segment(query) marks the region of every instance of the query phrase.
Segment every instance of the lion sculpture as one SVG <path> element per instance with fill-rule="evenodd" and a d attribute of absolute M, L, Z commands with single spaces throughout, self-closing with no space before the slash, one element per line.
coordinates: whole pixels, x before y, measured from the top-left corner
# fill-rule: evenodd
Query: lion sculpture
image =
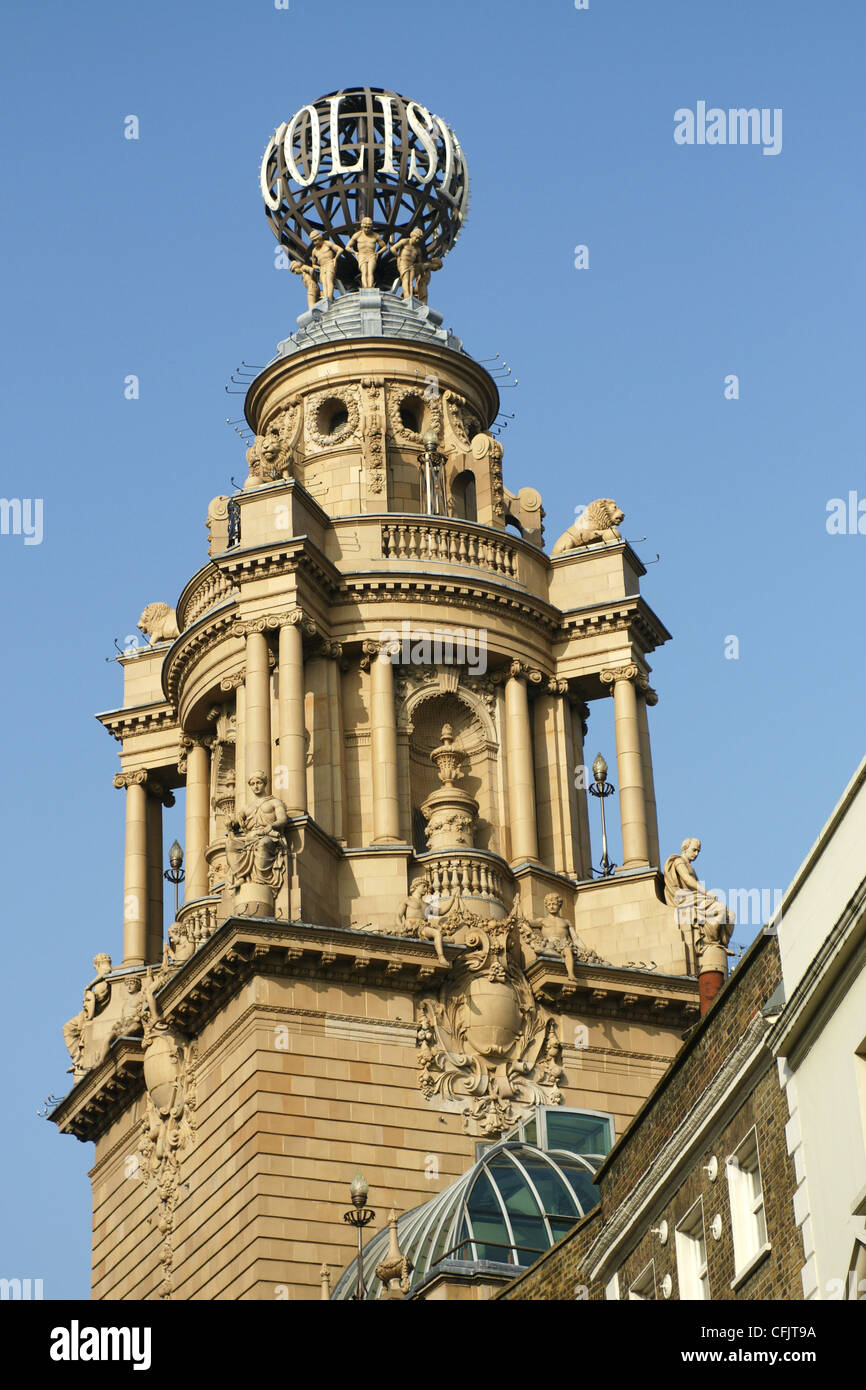
<path fill-rule="evenodd" d="M 137 625 L 139 630 L 149 638 L 150 645 L 172 640 L 179 636 L 176 614 L 176 610 L 163 602 L 153 602 L 146 607 Z"/>
<path fill-rule="evenodd" d="M 570 527 L 556 542 L 551 553 L 554 557 L 595 542 L 621 541 L 622 537 L 617 527 L 624 521 L 624 513 L 613 499 L 603 498 L 591 502 Z"/>
<path fill-rule="evenodd" d="M 244 490 L 255 488 L 277 480 L 290 478 L 295 460 L 292 443 L 299 421 L 299 413 L 295 405 L 271 420 L 263 434 L 257 436 L 245 453 L 250 475 L 244 483 Z"/>

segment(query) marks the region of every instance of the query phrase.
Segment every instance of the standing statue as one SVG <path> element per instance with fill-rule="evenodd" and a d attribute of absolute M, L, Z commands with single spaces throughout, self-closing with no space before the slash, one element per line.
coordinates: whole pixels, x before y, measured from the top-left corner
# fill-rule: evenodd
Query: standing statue
<path fill-rule="evenodd" d="M 550 892 L 544 899 L 545 917 L 538 919 L 525 919 L 532 931 L 528 934 L 529 944 L 553 951 L 563 956 L 569 980 L 575 980 L 574 963 L 575 959 L 600 963 L 600 957 L 586 947 L 577 934 L 573 925 L 560 915 L 564 900 L 557 892 Z"/>
<path fill-rule="evenodd" d="M 342 246 L 332 240 L 326 238 L 318 231 L 311 234 L 311 254 L 312 260 L 319 273 L 322 300 L 331 301 L 334 296 L 334 285 L 338 258 L 343 252 Z"/>
<path fill-rule="evenodd" d="M 96 972 L 95 978 L 86 986 L 83 996 L 83 1003 L 81 1011 L 63 1026 L 63 1037 L 73 1065 L 69 1069 L 76 1078 L 83 1072 L 82 1060 L 85 1044 L 84 1029 L 105 1006 L 110 998 L 111 985 L 105 978 L 112 968 L 111 957 L 105 953 L 98 953 L 93 959 L 93 967 Z"/>
<path fill-rule="evenodd" d="M 410 883 L 409 895 L 400 905 L 398 912 L 399 933 L 433 941 L 437 958 L 442 965 L 449 965 L 443 950 L 443 934 L 437 915 L 430 914 L 426 900 L 429 895 L 428 885 L 424 878 L 417 878 Z"/>
<path fill-rule="evenodd" d="M 698 878 L 692 866 L 701 849 L 701 841 L 696 838 L 687 838 L 682 842 L 681 853 L 672 855 L 667 859 L 664 868 L 665 901 L 675 908 L 678 925 L 723 928 L 730 927 L 725 942 L 730 939 L 734 923 L 734 916 L 715 894 L 708 892 Z"/>
<path fill-rule="evenodd" d="M 300 276 L 307 293 L 308 308 L 312 309 L 319 299 L 319 287 L 314 268 L 299 260 L 292 260 L 289 267 L 291 272 Z"/>
<path fill-rule="evenodd" d="M 391 249 L 396 258 L 398 271 L 400 278 L 403 298 L 407 300 L 413 297 L 413 290 L 416 277 L 424 260 L 424 232 L 416 227 L 407 238 L 398 239 L 396 235 Z"/>
<path fill-rule="evenodd" d="M 441 257 L 434 257 L 428 260 L 421 261 L 415 281 L 414 292 L 416 298 L 425 305 L 428 303 L 428 290 L 432 273 L 441 269 L 443 263 Z"/>
<path fill-rule="evenodd" d="M 252 915 L 268 915 L 273 911 L 275 894 L 282 885 L 286 851 L 285 831 L 289 823 L 287 808 L 281 799 L 267 793 L 268 778 L 264 771 L 255 771 L 247 781 L 253 796 L 229 827 L 226 838 L 226 853 L 229 886 L 239 889 L 238 909 L 255 906 Z"/>
<path fill-rule="evenodd" d="M 359 266 L 362 289 L 374 289 L 377 259 L 379 251 L 386 249 L 386 243 L 375 230 L 372 218 L 366 215 L 361 222 L 360 229 L 354 233 L 347 243 L 346 250 L 354 254 Z"/>

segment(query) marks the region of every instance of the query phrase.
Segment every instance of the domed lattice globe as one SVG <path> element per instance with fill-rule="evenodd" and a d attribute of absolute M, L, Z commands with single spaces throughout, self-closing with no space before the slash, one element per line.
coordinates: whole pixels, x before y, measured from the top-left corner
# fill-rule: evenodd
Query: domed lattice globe
<path fill-rule="evenodd" d="M 453 246 L 465 220 L 469 201 L 468 171 L 459 141 L 446 123 L 423 106 L 396 93 L 364 86 L 331 93 L 304 107 L 277 128 L 264 153 L 259 183 L 272 231 L 291 257 L 309 263 L 310 237 L 316 231 L 343 247 L 366 216 L 389 248 L 395 236 L 407 237 L 417 228 L 422 232 L 427 256 L 442 258 Z M 397 274 L 393 253 L 381 253 L 376 268 L 376 287 L 388 289 Z M 337 276 L 348 289 L 359 284 L 357 261 L 346 253 L 339 258 Z"/>

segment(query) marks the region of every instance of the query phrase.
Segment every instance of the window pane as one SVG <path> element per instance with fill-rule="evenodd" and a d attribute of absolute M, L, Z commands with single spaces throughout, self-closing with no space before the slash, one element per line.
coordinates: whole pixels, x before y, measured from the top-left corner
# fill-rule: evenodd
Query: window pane
<path fill-rule="evenodd" d="M 610 1121 L 605 1117 L 577 1113 L 559 1112 L 553 1109 L 546 1109 L 546 1120 L 548 1149 L 564 1148 L 580 1154 L 608 1154 L 611 1147 Z"/>
<path fill-rule="evenodd" d="M 525 1158 L 521 1154 L 521 1163 L 528 1173 L 539 1194 L 546 1215 L 570 1216 L 573 1224 L 580 1214 L 573 1194 L 567 1184 L 551 1166 L 541 1161 Z"/>
<path fill-rule="evenodd" d="M 510 1240 L 498 1202 L 486 1173 L 482 1170 L 475 1181 L 467 1206 L 475 1237 L 478 1259 L 508 1261 Z"/>
<path fill-rule="evenodd" d="M 495 1156 L 488 1164 L 488 1170 L 496 1183 L 511 1217 L 516 1214 L 523 1214 L 535 1217 L 540 1216 L 538 1205 L 522 1173 L 504 1152 Z"/>

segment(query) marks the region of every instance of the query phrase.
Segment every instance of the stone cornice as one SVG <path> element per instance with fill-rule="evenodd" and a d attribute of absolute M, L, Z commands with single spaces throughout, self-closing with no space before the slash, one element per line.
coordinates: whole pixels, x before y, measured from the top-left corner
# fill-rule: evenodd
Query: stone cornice
<path fill-rule="evenodd" d="M 231 575 L 235 584 L 241 584 L 245 578 L 257 571 L 265 571 L 269 577 L 302 572 L 309 575 L 313 583 L 327 598 L 340 586 L 343 575 L 307 536 L 300 536 L 276 545 L 271 543 L 245 549 L 237 546 L 220 557 L 220 569 Z"/>
<path fill-rule="evenodd" d="M 328 927 L 240 917 L 228 919 L 170 978 L 158 992 L 162 1017 L 193 1035 L 253 976 L 261 973 L 366 985 L 409 993 L 435 990 L 450 968 L 438 962 L 432 942 L 350 928 Z M 115 1043 L 100 1066 L 85 1074 L 51 1116 L 61 1129 L 83 1140 L 99 1138 L 141 1088 L 140 1070 L 133 1064 L 142 1060 L 141 1046 L 122 1041 Z M 463 949 L 446 942 L 445 954 L 455 959 Z"/>
<path fill-rule="evenodd" d="M 49 1118 L 64 1133 L 72 1133 L 82 1141 L 99 1136 L 143 1089 L 143 1049 L 140 1043 L 121 1040 L 112 1047 L 106 1060 L 83 1077 L 52 1112 Z"/>
<path fill-rule="evenodd" d="M 361 604 L 366 602 L 437 603 L 447 606 L 466 607 L 495 614 L 507 611 L 510 617 L 525 621 L 534 628 L 542 628 L 551 639 L 559 630 L 559 612 L 542 599 L 501 585 L 494 578 L 483 583 L 430 576 L 387 575 L 383 573 L 374 578 L 346 575 L 344 587 L 334 601 L 335 605 L 343 601 Z"/>
<path fill-rule="evenodd" d="M 168 702 L 162 701 L 142 706 L 125 708 L 98 714 L 95 717 L 114 739 L 121 742 L 127 737 L 136 733 L 170 731 L 178 728 L 176 709 Z"/>
<path fill-rule="evenodd" d="M 347 378 L 359 379 L 370 374 L 368 366 L 359 366 L 358 357 L 395 358 L 397 363 L 393 376 L 384 373 L 388 380 L 396 384 L 405 378 L 407 384 L 414 384 L 404 365 L 407 361 L 418 362 L 422 385 L 425 372 L 421 369 L 426 361 L 435 370 L 445 362 L 455 376 L 469 378 L 475 387 L 487 400 L 489 422 L 494 421 L 500 402 L 497 385 L 485 368 L 463 351 L 457 352 L 443 344 L 416 339 L 377 337 L 345 338 L 328 344 L 316 343 L 271 363 L 252 382 L 245 397 L 244 412 L 248 423 L 256 432 L 265 399 L 271 396 L 281 379 L 288 380 L 304 371 L 313 361 L 323 374 L 327 367 L 344 370 Z"/>
<path fill-rule="evenodd" d="M 564 610 L 561 615 L 561 628 L 566 637 L 634 630 L 646 639 L 647 651 L 659 646 L 672 639 L 671 635 L 640 595 L 633 595 L 608 604 L 599 604 L 579 609 Z"/>
<path fill-rule="evenodd" d="M 542 953 L 526 972 L 537 998 L 567 1015 L 600 1017 L 646 1023 L 654 1027 L 681 1028 L 695 1022 L 699 1011 L 697 982 L 692 978 L 657 975 L 654 971 L 637 965 L 621 966 L 574 962 L 575 980 L 569 979 L 562 957 L 548 957 Z"/>

